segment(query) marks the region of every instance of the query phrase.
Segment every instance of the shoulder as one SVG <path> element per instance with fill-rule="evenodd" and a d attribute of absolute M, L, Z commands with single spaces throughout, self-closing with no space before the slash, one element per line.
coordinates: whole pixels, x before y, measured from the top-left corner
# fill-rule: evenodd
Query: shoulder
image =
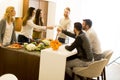
<path fill-rule="evenodd" d="M 86 33 L 84 32 L 83 32 L 78 36 L 81 37 L 86 37 Z"/>
<path fill-rule="evenodd" d="M 83 32 L 77 37 L 79 37 L 83 40 L 85 41 L 88 40 L 88 37 L 85 32 Z"/>
<path fill-rule="evenodd" d="M 92 34 L 92 35 L 96 34 L 95 30 L 91 28 L 87 31 L 88 34 Z"/>
<path fill-rule="evenodd" d="M 89 29 L 86 33 L 89 37 L 93 37 L 97 36 L 97 35 L 94 29 Z"/>
<path fill-rule="evenodd" d="M 2 23 L 6 22 L 6 18 L 5 20 L 4 18 L 0 20 L 1 24 Z"/>
<path fill-rule="evenodd" d="M 34 22 L 32 21 L 34 20 L 31 19 L 27 20 L 27 22 Z"/>
<path fill-rule="evenodd" d="M 60 21 L 63 21 L 64 19 L 64 17 L 60 18 Z"/>
<path fill-rule="evenodd" d="M 28 19 L 30 20 L 27 20 L 27 24 L 26 25 L 32 26 L 34 23 L 32 19 Z"/>
<path fill-rule="evenodd" d="M 6 27 L 6 19 L 1 19 L 0 24 L 0 28 L 4 27 L 5 25 Z"/>

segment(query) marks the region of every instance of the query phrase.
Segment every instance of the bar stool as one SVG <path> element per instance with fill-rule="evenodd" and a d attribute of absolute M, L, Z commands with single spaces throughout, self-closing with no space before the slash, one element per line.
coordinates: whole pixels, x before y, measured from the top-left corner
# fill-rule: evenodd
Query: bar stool
<path fill-rule="evenodd" d="M 106 65 L 108 61 L 107 59 L 100 59 L 102 60 L 95 61 L 91 63 L 88 67 L 77 67 L 73 68 L 73 79 L 75 76 L 76 75 L 80 77 L 83 76 L 81 77 L 86 77 L 87 79 L 88 80 L 93 80 L 91 79 L 96 77 L 97 79 L 98 80 L 99 80 L 99 76 L 101 76 L 101 72 L 102 73 L 104 68 Z"/>

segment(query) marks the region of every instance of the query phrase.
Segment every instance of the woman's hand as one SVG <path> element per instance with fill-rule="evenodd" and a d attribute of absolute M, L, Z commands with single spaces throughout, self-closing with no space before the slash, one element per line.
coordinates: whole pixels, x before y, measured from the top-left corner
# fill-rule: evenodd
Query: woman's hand
<path fill-rule="evenodd" d="M 54 27 L 52 26 L 47 26 L 47 29 L 54 29 Z"/>
<path fill-rule="evenodd" d="M 2 45 L 2 43 L 0 43 L 0 48 Z"/>
<path fill-rule="evenodd" d="M 44 31 L 39 29 L 34 28 L 34 30 L 32 31 L 39 32 Z"/>

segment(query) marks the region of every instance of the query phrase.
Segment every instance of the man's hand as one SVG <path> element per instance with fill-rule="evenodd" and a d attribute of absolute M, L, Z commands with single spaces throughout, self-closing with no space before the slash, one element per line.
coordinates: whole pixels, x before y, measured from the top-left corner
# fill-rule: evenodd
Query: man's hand
<path fill-rule="evenodd" d="M 57 28 L 57 31 L 58 33 L 62 31 L 62 28 Z"/>
<path fill-rule="evenodd" d="M 1 42 L 0 44 L 0 48 L 2 46 Z"/>

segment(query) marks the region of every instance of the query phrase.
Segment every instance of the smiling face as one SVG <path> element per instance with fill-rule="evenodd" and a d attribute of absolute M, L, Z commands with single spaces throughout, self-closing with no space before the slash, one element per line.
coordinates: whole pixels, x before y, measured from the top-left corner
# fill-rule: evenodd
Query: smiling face
<path fill-rule="evenodd" d="M 11 11 L 11 16 L 15 16 L 16 14 L 15 9 L 14 11 L 14 7 Z"/>
<path fill-rule="evenodd" d="M 68 9 L 64 9 L 64 17 L 69 17 L 70 11 Z"/>
<path fill-rule="evenodd" d="M 36 11 L 34 10 L 33 9 L 32 16 L 35 16 Z"/>
<path fill-rule="evenodd" d="M 11 17 L 15 16 L 16 14 L 14 7 L 11 6 L 7 8 L 6 11 L 5 15 Z"/>
<path fill-rule="evenodd" d="M 83 30 L 87 31 L 89 28 L 89 27 L 84 20 L 82 23 L 82 26 Z"/>
<path fill-rule="evenodd" d="M 84 31 L 86 28 L 86 24 L 84 20 L 82 23 L 82 27 Z"/>

